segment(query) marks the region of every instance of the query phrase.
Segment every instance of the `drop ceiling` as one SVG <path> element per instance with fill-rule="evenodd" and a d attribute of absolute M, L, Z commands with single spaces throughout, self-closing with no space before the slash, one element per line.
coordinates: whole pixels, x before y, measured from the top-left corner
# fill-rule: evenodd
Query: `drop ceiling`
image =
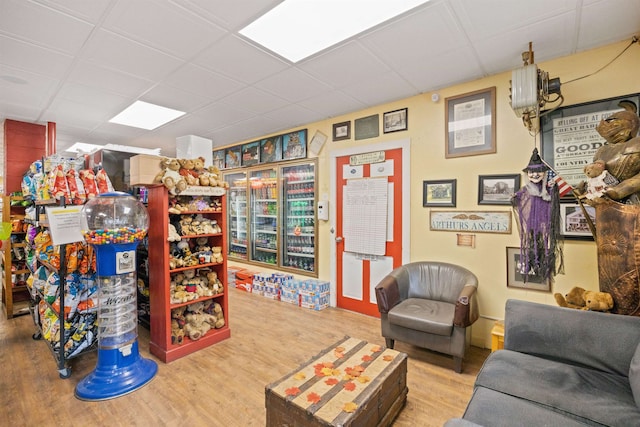
<path fill-rule="evenodd" d="M 162 149 L 162 155 L 175 156 L 175 139 L 188 134 L 211 139 L 215 148 L 277 132 L 506 71 L 522 65 L 521 54 L 532 40 L 537 63 L 628 39 L 640 33 L 640 0 L 435 0 L 294 65 L 241 37 L 238 31 L 276 4 L 278 0 L 57 0 L 0 0 L 0 120 L 11 119 L 36 123 L 56 122 L 58 153 L 77 142 L 126 145 Z M 151 132 L 107 122 L 136 99 L 188 112 L 182 117 Z"/>

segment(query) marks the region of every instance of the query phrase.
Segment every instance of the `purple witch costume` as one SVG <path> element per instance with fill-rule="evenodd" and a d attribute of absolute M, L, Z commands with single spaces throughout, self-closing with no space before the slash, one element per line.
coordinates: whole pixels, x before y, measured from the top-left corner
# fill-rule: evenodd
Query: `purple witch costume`
<path fill-rule="evenodd" d="M 562 269 L 562 252 L 558 237 L 560 232 L 559 197 L 557 186 L 552 182 L 548 186 L 547 173 L 549 168 L 541 159 L 535 147 L 529 163 L 523 170 L 528 174 L 529 182 L 513 195 L 512 203 L 519 222 L 520 246 L 520 257 L 519 272 L 523 275 L 525 283 L 534 278 L 545 282 Z"/>

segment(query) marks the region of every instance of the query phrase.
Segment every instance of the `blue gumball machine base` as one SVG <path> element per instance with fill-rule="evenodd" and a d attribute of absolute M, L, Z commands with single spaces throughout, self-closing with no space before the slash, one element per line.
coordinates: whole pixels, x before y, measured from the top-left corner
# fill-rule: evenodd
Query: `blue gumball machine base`
<path fill-rule="evenodd" d="M 74 395 L 80 400 L 93 401 L 105 400 L 122 396 L 132 392 L 147 384 L 156 375 L 158 367 L 155 361 L 140 357 L 138 349 L 138 343 L 136 339 L 132 344 L 113 349 L 99 349 L 96 369 L 77 384 Z"/>

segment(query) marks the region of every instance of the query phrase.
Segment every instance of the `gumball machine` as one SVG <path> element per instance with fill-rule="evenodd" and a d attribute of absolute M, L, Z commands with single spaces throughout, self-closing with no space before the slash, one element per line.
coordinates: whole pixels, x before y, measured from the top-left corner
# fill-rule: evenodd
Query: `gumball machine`
<path fill-rule="evenodd" d="M 138 347 L 137 318 L 136 253 L 137 244 L 146 236 L 149 225 L 149 217 L 145 206 L 131 195 L 120 192 L 103 193 L 89 201 L 83 206 L 81 222 L 82 233 L 86 241 L 93 246 L 96 252 L 96 267 L 99 286 L 98 316 L 98 352 L 96 369 L 76 385 L 75 395 L 78 399 L 93 401 L 110 399 L 132 392 L 149 382 L 155 375 L 158 368 L 156 363 L 140 356 Z"/>

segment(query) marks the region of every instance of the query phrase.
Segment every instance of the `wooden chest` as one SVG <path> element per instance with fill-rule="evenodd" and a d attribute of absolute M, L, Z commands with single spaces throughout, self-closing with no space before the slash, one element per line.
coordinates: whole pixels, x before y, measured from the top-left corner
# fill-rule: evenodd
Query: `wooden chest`
<path fill-rule="evenodd" d="M 404 406 L 408 391 L 406 383 L 407 355 L 403 353 L 366 342 L 355 338 L 345 337 L 344 339 L 323 351 L 298 369 L 265 388 L 266 426 L 308 427 L 313 426 L 389 426 Z"/>

